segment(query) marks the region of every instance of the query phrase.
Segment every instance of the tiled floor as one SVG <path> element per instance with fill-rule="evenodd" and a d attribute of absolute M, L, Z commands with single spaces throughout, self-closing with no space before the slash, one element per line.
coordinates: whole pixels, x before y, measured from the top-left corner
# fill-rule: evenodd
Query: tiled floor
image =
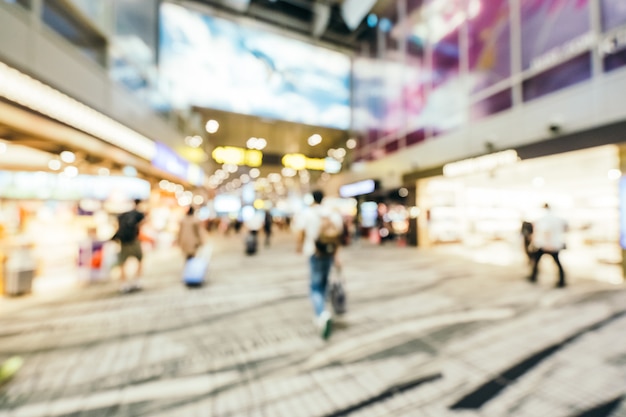
<path fill-rule="evenodd" d="M 332 338 L 324 343 L 312 323 L 305 259 L 294 253 L 292 236 L 277 235 L 274 244 L 252 257 L 243 255 L 243 236 L 212 237 L 213 252 L 208 286 L 191 291 L 179 283 L 183 262 L 174 250 L 151 255 L 146 266 L 145 291 L 118 296 L 114 282 L 76 290 L 58 298 L 11 300 L 11 308 L 0 307 L 0 360 L 17 354 L 25 358 L 24 366 L 12 381 L 0 388 L 0 416 L 22 417 L 169 416 L 263 416 L 267 417 L 332 416 L 491 416 L 608 417 L 626 416 L 626 287 L 577 277 L 563 290 L 553 289 L 553 277 L 543 274 L 535 287 L 524 280 L 525 268 L 479 264 L 449 253 L 388 246 L 374 247 L 365 242 L 343 250 L 350 312 L 336 319 Z"/>

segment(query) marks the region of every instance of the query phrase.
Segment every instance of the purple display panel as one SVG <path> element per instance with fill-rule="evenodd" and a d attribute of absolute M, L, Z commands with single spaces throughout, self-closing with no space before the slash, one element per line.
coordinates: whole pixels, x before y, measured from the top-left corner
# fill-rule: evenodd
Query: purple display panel
<path fill-rule="evenodd" d="M 393 153 L 399 150 L 400 146 L 400 139 L 395 139 L 385 144 L 385 151 L 388 155 L 389 154 Z"/>
<path fill-rule="evenodd" d="M 420 130 L 414 131 L 406 135 L 406 146 L 409 146 L 417 144 L 423 142 L 426 138 L 426 134 L 424 130 Z"/>
<path fill-rule="evenodd" d="M 626 0 L 600 0 L 601 5 L 602 27 L 604 31 L 607 31 L 622 25 L 626 25 Z"/>
<path fill-rule="evenodd" d="M 522 0 L 521 5 L 522 64 L 523 70 L 532 69 L 542 70 L 550 67 L 590 49 L 593 41 L 590 30 L 590 13 L 589 0 Z"/>
<path fill-rule="evenodd" d="M 605 56 L 603 60 L 604 64 L 604 68 L 605 72 L 610 72 L 621 68 L 626 66 L 626 49 L 622 49 L 622 50 L 615 52 Z"/>
<path fill-rule="evenodd" d="M 545 95 L 586 80 L 591 79 L 591 53 L 584 53 L 584 54 L 562 63 L 534 77 L 523 82 L 522 88 L 524 101 L 528 101 Z"/>
<path fill-rule="evenodd" d="M 512 106 L 512 93 L 510 89 L 506 89 L 474 104 L 471 108 L 471 121 L 477 121 L 486 117 L 511 108 Z"/>
<path fill-rule="evenodd" d="M 470 0 L 468 7 L 468 36 L 468 53 L 470 74 L 472 85 L 472 91 L 478 91 L 510 77 L 511 73 L 511 48 L 510 44 L 511 36 L 509 0 L 488 0 L 488 7 L 485 0 Z"/>
<path fill-rule="evenodd" d="M 609 72 L 626 66 L 626 0 L 601 0 L 602 12 L 602 26 L 605 31 L 611 31 L 611 34 L 605 35 L 601 42 L 600 53 L 603 59 L 604 67 L 605 72 Z M 622 29 L 612 30 L 621 26 L 625 26 Z"/>

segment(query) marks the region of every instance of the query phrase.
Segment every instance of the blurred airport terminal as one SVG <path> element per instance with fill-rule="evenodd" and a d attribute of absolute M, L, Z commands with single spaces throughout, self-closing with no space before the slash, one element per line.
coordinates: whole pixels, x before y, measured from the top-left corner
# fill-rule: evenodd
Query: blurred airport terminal
<path fill-rule="evenodd" d="M 192 416 L 327 417 L 347 416 L 626 417 L 626 57 L 626 0 L 0 0 L 0 417 Z M 136 200 L 144 220 L 134 228 L 139 256 L 120 263 L 130 252 L 118 229 Z M 324 231 L 312 218 L 324 225 L 326 212 L 341 216 L 344 231 L 329 256 L 318 245 Z M 314 313 L 318 260 L 329 258 L 321 294 L 328 293 L 327 311 Z M 194 259 L 202 266 L 199 286 L 187 286 Z M 345 293 L 345 313 L 332 303 L 340 286 Z M 320 208 L 313 201 L 318 190 L 325 196 Z"/>

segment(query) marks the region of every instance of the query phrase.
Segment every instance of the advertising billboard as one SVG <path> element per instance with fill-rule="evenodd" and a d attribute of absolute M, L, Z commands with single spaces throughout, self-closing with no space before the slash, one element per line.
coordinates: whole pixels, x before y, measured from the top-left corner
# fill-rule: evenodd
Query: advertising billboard
<path fill-rule="evenodd" d="M 608 32 L 603 37 L 600 47 L 600 54 L 603 58 L 604 70 L 608 72 L 626 66 L 626 2 L 622 0 L 601 0 L 601 5 L 602 27 L 604 32 Z"/>
<path fill-rule="evenodd" d="M 186 108 L 191 105 L 318 126 L 346 129 L 350 127 L 350 83 L 351 61 L 347 55 L 249 26 L 239 25 L 231 21 L 207 15 L 170 3 L 163 3 L 161 7 L 160 48 L 159 62 L 162 88 L 177 108 Z"/>
<path fill-rule="evenodd" d="M 626 2 L 623 0 L 600 0 L 601 8 L 602 28 L 605 32 L 623 25 L 626 25 Z"/>
<path fill-rule="evenodd" d="M 489 7 L 473 6 L 478 8 L 472 12 L 468 21 L 468 56 L 471 81 L 471 90 L 475 92 L 490 86 L 511 77 L 511 43 L 510 9 L 508 0 L 490 0 Z"/>
<path fill-rule="evenodd" d="M 593 45 L 594 39 L 590 25 L 590 0 L 525 0 L 521 5 L 522 69 L 537 71 L 538 75 L 523 82 L 523 97 L 525 101 L 537 98 L 588 79 L 591 77 L 591 57 L 590 50 Z"/>
<path fill-rule="evenodd" d="M 521 31 L 522 53 L 522 68 L 525 70 L 529 69 L 542 70 L 578 55 L 590 49 L 593 41 L 590 25 L 590 13 L 589 0 L 524 0 L 521 4 Z"/>

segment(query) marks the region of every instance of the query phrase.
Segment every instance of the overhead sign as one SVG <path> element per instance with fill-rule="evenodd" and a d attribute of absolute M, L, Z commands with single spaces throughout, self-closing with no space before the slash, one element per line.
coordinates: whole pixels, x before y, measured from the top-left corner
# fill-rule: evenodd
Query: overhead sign
<path fill-rule="evenodd" d="M 282 162 L 284 166 L 298 171 L 306 169 L 309 170 L 324 171 L 330 173 L 338 173 L 341 169 L 341 163 L 333 158 L 309 158 L 302 154 L 287 154 L 282 157 Z"/>
<path fill-rule="evenodd" d="M 507 150 L 474 158 L 467 159 L 451 163 L 444 165 L 443 170 L 444 175 L 449 177 L 473 174 L 480 172 L 486 172 L 501 166 L 510 165 L 516 163 L 519 159 L 516 150 Z"/>
<path fill-rule="evenodd" d="M 164 144 L 156 142 L 156 153 L 152 161 L 152 165 L 159 169 L 160 169 L 176 176 L 182 179 L 187 179 L 188 175 L 189 163 L 183 158 L 167 146 Z"/>
<path fill-rule="evenodd" d="M 339 188 L 339 193 L 341 197 L 347 198 L 362 195 L 368 194 L 374 192 L 376 188 L 376 183 L 373 179 L 370 179 L 344 185 Z"/>
<path fill-rule="evenodd" d="M 261 151 L 257 150 L 226 146 L 221 147 L 217 147 L 212 151 L 212 156 L 215 161 L 222 164 L 244 165 L 252 167 L 258 167 L 262 165 L 263 155 Z"/>

